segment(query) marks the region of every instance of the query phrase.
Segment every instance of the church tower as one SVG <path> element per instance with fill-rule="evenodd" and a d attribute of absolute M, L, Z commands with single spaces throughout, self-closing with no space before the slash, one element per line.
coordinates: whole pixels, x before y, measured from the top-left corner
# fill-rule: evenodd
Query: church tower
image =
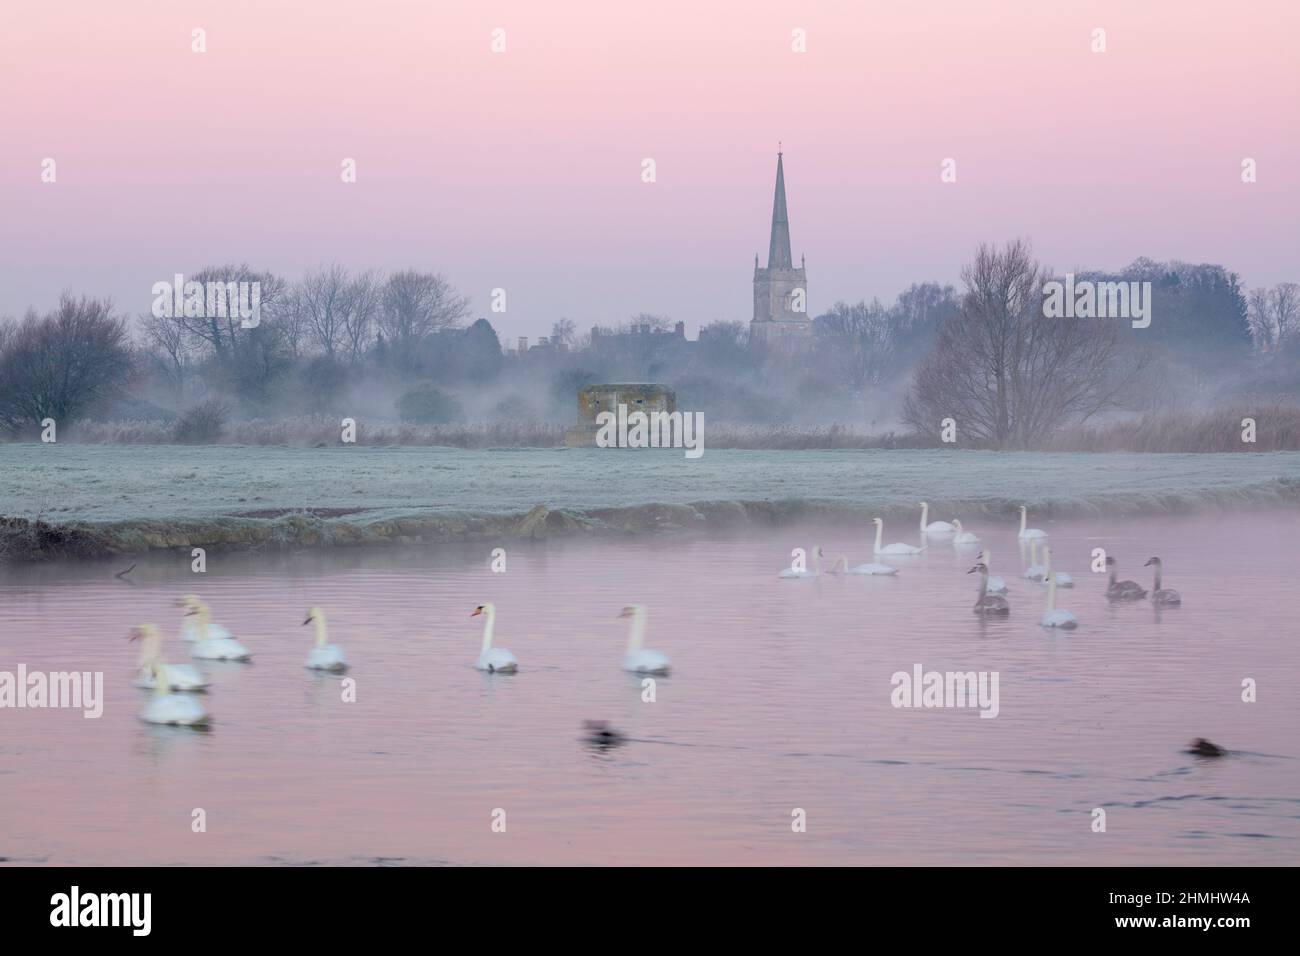
<path fill-rule="evenodd" d="M 812 325 L 807 309 L 806 271 L 802 258 L 800 268 L 793 267 L 783 165 L 783 155 L 779 150 L 767 268 L 760 268 L 756 254 L 754 277 L 754 305 L 750 340 L 751 344 L 783 344 L 795 340 L 803 340 L 810 336 Z"/>

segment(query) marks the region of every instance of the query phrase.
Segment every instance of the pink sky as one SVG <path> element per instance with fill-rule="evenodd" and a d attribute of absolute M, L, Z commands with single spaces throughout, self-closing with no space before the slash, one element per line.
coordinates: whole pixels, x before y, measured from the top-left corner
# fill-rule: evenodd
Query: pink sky
<path fill-rule="evenodd" d="M 954 281 L 977 242 L 1026 235 L 1054 268 L 1119 268 L 1138 256 L 1224 263 L 1250 286 L 1300 279 L 1300 126 L 1299 4 L 1144 0 L 867 3 L 659 0 L 653 3 L 281 0 L 46 0 L 0 6 L 0 314 L 51 306 L 61 289 L 111 296 L 130 313 L 149 309 L 151 284 L 214 262 L 239 260 L 292 277 L 329 260 L 360 268 L 421 267 L 444 272 L 506 336 L 545 334 L 560 315 L 586 326 L 648 310 L 688 322 L 750 318 L 753 253 L 766 253 L 777 140 L 784 142 L 794 256 L 807 253 L 811 313 L 839 299 L 890 298 L 914 280 Z M 491 288 L 507 289 L 508 313 L 488 313 Z M 1259 182 L 1240 183 L 1242 158 L 1257 159 Z M 940 183 L 940 161 L 956 158 L 958 183 Z M 357 159 L 358 183 L 339 181 L 344 157 Z M 57 184 L 40 182 L 42 158 L 57 160 Z M 192 28 L 207 30 L 207 53 L 190 52 Z M 1106 29 L 1107 53 L 1090 52 L 1092 28 Z M 492 28 L 506 29 L 506 53 L 490 52 Z M 657 183 L 641 182 L 642 158 L 656 159 Z M 807 30 L 807 54 L 791 52 L 793 29 Z"/>

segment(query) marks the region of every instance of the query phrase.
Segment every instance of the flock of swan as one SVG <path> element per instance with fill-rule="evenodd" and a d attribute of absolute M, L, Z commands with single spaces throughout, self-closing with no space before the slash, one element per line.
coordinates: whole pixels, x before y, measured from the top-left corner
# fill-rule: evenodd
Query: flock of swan
<path fill-rule="evenodd" d="M 194 664 L 164 664 L 160 631 L 153 623 L 133 627 L 128 639 L 142 644 L 135 686 L 155 692 L 140 717 L 148 723 L 202 727 L 209 722 L 209 714 L 194 693 L 207 690 L 209 682 Z M 1000 616 L 1011 614 L 1005 579 L 990 573 L 992 554 L 974 533 L 964 530 L 960 520 L 928 522 L 929 504 L 921 502 L 921 546 L 897 542 L 884 545 L 884 521 L 874 517 L 874 555 L 881 558 L 923 555 L 932 540 L 945 540 L 958 550 L 980 547 L 978 558 L 967 574 L 979 574 L 979 591 L 973 610 L 979 615 Z M 1030 563 L 1021 576 L 1045 587 L 1045 607 L 1039 623 L 1044 628 L 1073 629 L 1080 623 L 1073 612 L 1056 606 L 1058 589 L 1074 587 L 1070 575 L 1054 569 L 1046 532 L 1027 526 L 1028 508 L 1021 506 L 1019 537 L 1030 549 Z M 212 622 L 210 608 L 196 595 L 186 595 L 179 603 L 184 610 L 181 639 L 192 644 L 191 655 L 197 661 L 250 662 L 253 654 L 224 627 Z M 645 605 L 629 605 L 617 616 L 630 620 L 623 669 L 637 675 L 663 675 L 670 672 L 670 661 L 663 653 L 644 647 L 647 613 Z M 1110 601 L 1129 602 L 1150 598 L 1155 605 L 1174 606 L 1181 603 L 1179 592 L 1163 587 L 1161 558 L 1153 557 L 1145 563 L 1154 569 L 1154 587 L 1149 591 L 1132 580 L 1118 580 L 1118 564 L 1110 555 L 1104 561 L 1109 574 L 1106 595 Z M 309 670 L 341 674 L 350 666 L 341 646 L 330 642 L 325 614 L 320 607 L 311 607 L 301 625 L 315 625 L 315 639 L 304 664 Z M 493 643 L 497 608 L 489 602 L 475 607 L 469 617 L 484 617 L 481 648 L 474 667 L 491 674 L 510 674 L 518 671 L 518 660 L 512 652 Z M 840 556 L 827 574 L 898 575 L 899 567 L 879 562 L 851 565 L 846 556 Z M 783 569 L 778 576 L 785 579 L 815 579 L 821 575 L 822 548 L 811 549 L 811 568 Z"/>
<path fill-rule="evenodd" d="M 1031 562 L 1021 576 L 1045 587 L 1045 607 L 1039 623 L 1044 628 L 1075 629 L 1080 624 L 1074 612 L 1056 606 L 1058 588 L 1073 588 L 1074 580 L 1068 573 L 1052 569 L 1052 551 L 1047 542 L 1047 532 L 1028 526 L 1028 508 L 1021 505 L 1018 538 L 1029 547 Z M 921 502 L 920 529 L 922 544 L 915 545 L 899 542 L 884 545 L 884 522 L 880 517 L 873 518 L 875 533 L 873 553 L 878 557 L 899 557 L 920 555 L 925 552 L 931 538 L 945 540 L 958 549 L 980 547 L 980 539 L 974 533 L 964 530 L 960 520 L 929 522 L 929 503 Z M 1154 567 L 1154 587 L 1149 591 L 1132 580 L 1118 581 L 1118 565 L 1114 557 L 1108 556 L 1104 560 L 1108 572 L 1107 599 L 1114 602 L 1138 601 L 1149 597 L 1156 606 L 1175 606 L 1182 603 L 1179 591 L 1163 587 L 1161 558 L 1152 556 L 1144 566 Z M 979 591 L 973 610 L 979 615 L 1008 615 L 1011 610 L 1005 579 L 990 574 L 991 552 L 982 547 L 978 559 L 967 573 L 980 575 Z M 840 556 L 827 574 L 897 575 L 900 568 L 888 564 L 870 563 L 852 566 L 846 556 Z M 811 568 L 786 568 L 778 574 L 783 579 L 814 579 L 821 575 L 822 549 L 815 546 L 811 552 Z M 1042 547 L 1042 564 L 1039 558 L 1040 543 Z"/>
<path fill-rule="evenodd" d="M 194 693 L 208 690 L 209 683 L 203 673 L 193 664 L 172 664 L 163 662 L 161 633 L 155 624 L 142 624 L 132 629 L 127 639 L 142 644 L 135 686 L 155 692 L 140 716 L 146 723 L 205 728 L 211 717 Z M 253 654 L 223 627 L 212 622 L 210 608 L 196 595 L 186 595 L 179 603 L 184 609 L 181 639 L 192 644 L 191 656 L 197 660 L 249 663 Z M 631 620 L 623 668 L 637 675 L 667 675 L 672 667 L 666 655 L 644 646 L 647 615 L 646 606 L 637 604 L 625 607 L 617 617 Z M 326 616 L 320 607 L 311 607 L 301 625 L 315 624 L 315 641 L 303 665 L 309 670 L 341 674 L 350 666 L 341 647 L 329 641 Z M 484 617 L 482 644 L 474 667 L 490 674 L 515 674 L 519 661 L 509 649 L 493 646 L 496 606 L 488 602 L 474 608 L 469 617 Z"/>

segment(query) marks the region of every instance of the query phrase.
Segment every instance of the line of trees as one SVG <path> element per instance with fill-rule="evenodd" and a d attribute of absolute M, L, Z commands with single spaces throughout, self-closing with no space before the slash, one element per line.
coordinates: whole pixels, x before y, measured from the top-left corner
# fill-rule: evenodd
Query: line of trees
<path fill-rule="evenodd" d="M 946 418 L 956 420 L 962 442 L 1014 448 L 1039 446 L 1055 431 L 1115 412 L 1176 407 L 1206 397 L 1226 405 L 1248 388 L 1271 397 L 1300 395 L 1300 287 L 1290 282 L 1244 294 L 1235 275 L 1218 266 L 1137 261 L 1119 274 L 1077 273 L 1097 281 L 1151 281 L 1154 301 L 1152 327 L 1134 330 L 1126 320 L 1044 318 L 1043 284 L 1055 276 L 1034 259 L 1029 243 L 1017 241 L 1000 248 L 983 244 L 962 274 L 963 290 L 935 283 L 914 284 L 887 306 L 879 301 L 838 302 L 814 319 L 807 346 L 793 351 L 752 349 L 746 322 L 709 322 L 694 342 L 666 332 L 674 325 L 668 317 L 644 314 L 602 329 L 598 348 L 568 318 L 555 321 L 550 341 L 563 347 L 506 355 L 490 322 L 470 319 L 470 301 L 439 274 L 411 269 L 385 274 L 326 265 L 293 281 L 241 264 L 202 269 L 190 281 L 260 283 L 260 322 L 247 329 L 238 315 L 139 315 L 135 335 L 108 301 L 65 296 L 51 313 L 0 323 L 0 428 L 26 432 L 48 417 L 64 424 L 85 416 L 168 419 L 208 401 L 213 406 L 191 417 L 211 432 L 229 409 L 247 417 L 289 418 L 308 411 L 436 421 L 451 417 L 569 420 L 578 387 L 597 381 L 664 381 L 677 388 L 679 405 L 733 423 L 842 424 L 880 431 L 901 422 L 932 438 Z"/>

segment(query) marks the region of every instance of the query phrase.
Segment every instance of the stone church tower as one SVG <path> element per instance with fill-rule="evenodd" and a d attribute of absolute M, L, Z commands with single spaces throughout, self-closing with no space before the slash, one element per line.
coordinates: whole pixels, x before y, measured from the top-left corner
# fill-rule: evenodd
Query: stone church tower
<path fill-rule="evenodd" d="M 754 278 L 754 306 L 750 334 L 750 345 L 789 345 L 808 340 L 811 336 L 812 323 L 807 310 L 806 269 L 802 260 L 799 268 L 793 267 L 782 156 L 779 150 L 767 268 L 760 268 L 756 254 Z"/>

